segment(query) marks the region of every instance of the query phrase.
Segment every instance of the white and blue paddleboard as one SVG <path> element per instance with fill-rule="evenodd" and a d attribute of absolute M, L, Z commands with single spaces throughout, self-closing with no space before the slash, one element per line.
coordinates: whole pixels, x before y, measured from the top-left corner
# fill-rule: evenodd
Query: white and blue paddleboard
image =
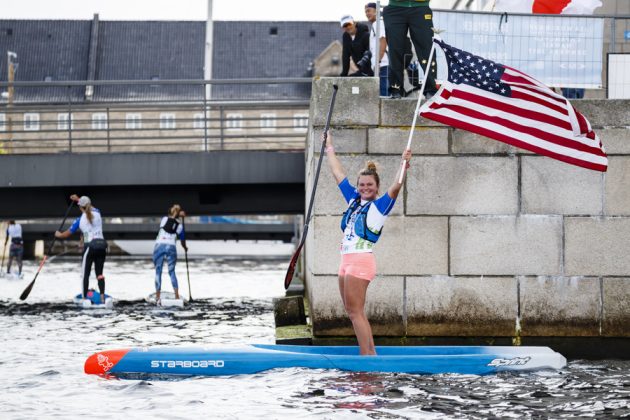
<path fill-rule="evenodd" d="M 151 304 L 166 308 L 183 308 L 185 303 L 183 298 L 176 299 L 174 292 L 161 292 L 159 301 L 156 301 L 156 293 L 151 294 L 145 298 L 145 301 Z"/>
<path fill-rule="evenodd" d="M 114 299 L 109 295 L 105 294 L 105 301 L 103 304 L 101 301 L 101 294 L 97 291 L 89 288 L 86 299 L 84 299 L 82 293 L 77 294 L 73 299 L 73 302 L 78 306 L 84 309 L 112 309 L 114 305 Z"/>
<path fill-rule="evenodd" d="M 147 375 L 213 376 L 226 375 L 251 374 L 278 368 L 293 368 L 336 369 L 348 371 L 404 373 L 415 374 L 442 374 L 446 373 L 483 375 L 506 371 L 531 371 L 545 369 L 562 369 L 566 364 L 566 359 L 560 354 L 547 347 L 475 346 L 376 346 L 377 356 L 361 356 L 357 346 L 316 346 L 262 345 L 256 344 L 237 347 L 167 347 L 139 348 L 112 350 L 95 353 L 86 360 L 84 369 L 87 374 L 112 375 L 123 378 Z"/>

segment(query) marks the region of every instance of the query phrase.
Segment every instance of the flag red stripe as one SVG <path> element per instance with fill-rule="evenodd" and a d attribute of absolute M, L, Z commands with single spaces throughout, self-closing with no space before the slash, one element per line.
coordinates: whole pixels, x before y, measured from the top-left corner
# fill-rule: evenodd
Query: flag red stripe
<path fill-rule="evenodd" d="M 562 120 L 540 112 L 530 110 L 510 104 L 506 102 L 489 98 L 458 89 L 454 89 L 451 96 L 458 98 L 504 112 L 516 115 L 520 117 L 542 122 L 559 127 L 566 130 L 572 130 L 571 123 L 567 120 Z M 503 99 L 503 97 L 496 95 L 497 98 Z"/>
<path fill-rule="evenodd" d="M 482 127 L 445 116 L 424 111 L 423 116 L 444 124 L 463 129 L 491 138 L 498 140 L 516 147 L 524 149 L 584 168 L 604 172 L 607 170 L 607 166 L 586 160 L 582 160 L 557 153 L 548 150 L 514 138 Z"/>
<path fill-rule="evenodd" d="M 451 110 L 456 113 L 481 121 L 487 121 L 498 125 L 503 126 L 515 131 L 529 135 L 550 143 L 569 148 L 582 152 L 592 154 L 598 156 L 607 156 L 600 148 L 587 145 L 577 141 L 549 133 L 531 126 L 525 126 L 504 118 L 491 116 L 467 107 L 447 104 L 432 104 L 431 109 L 436 110 L 442 108 Z M 567 134 L 573 137 L 573 132 L 569 129 Z M 495 138 L 493 135 L 488 137 Z M 425 116 L 424 112 L 421 116 Z"/>
<path fill-rule="evenodd" d="M 542 99 L 517 90 L 512 90 L 511 98 L 515 99 L 524 100 L 551 109 L 556 112 L 566 115 L 568 115 L 568 110 L 567 112 L 566 106 L 561 106 L 549 103 L 549 102 Z"/>
<path fill-rule="evenodd" d="M 513 89 L 512 91 L 513 95 L 515 91 L 525 95 L 525 93 L 519 90 L 526 90 L 531 93 L 543 96 L 557 103 L 557 105 L 564 109 L 566 105 L 566 99 L 563 97 L 558 97 L 551 93 L 546 92 L 540 88 L 534 88 L 527 86 L 518 86 L 518 89 Z M 548 102 L 544 102 L 551 107 L 555 105 L 555 104 Z M 533 95 L 529 97 L 535 97 L 538 99 L 536 96 Z"/>

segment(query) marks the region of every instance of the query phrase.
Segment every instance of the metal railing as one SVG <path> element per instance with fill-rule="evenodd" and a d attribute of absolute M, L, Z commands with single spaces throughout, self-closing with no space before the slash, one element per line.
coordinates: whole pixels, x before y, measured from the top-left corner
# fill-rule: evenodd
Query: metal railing
<path fill-rule="evenodd" d="M 309 100 L 297 98 L 281 99 L 207 99 L 205 85 L 227 86 L 231 84 L 265 86 L 276 84 L 307 85 L 310 91 L 311 78 L 273 79 L 131 81 L 89 81 L 0 83 L 0 90 L 9 86 L 13 87 L 13 97 L 0 104 L 0 153 L 117 152 L 244 150 L 272 150 L 303 149 L 308 125 Z M 216 96 L 225 96 L 215 90 Z"/>

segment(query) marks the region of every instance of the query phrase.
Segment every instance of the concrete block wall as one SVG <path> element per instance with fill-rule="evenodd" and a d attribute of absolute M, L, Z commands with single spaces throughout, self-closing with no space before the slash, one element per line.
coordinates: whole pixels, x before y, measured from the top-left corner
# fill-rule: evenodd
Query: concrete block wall
<path fill-rule="evenodd" d="M 630 337 L 630 101 L 606 100 L 581 100 L 573 104 L 593 125 L 609 153 L 609 171 L 605 174 L 575 167 L 480 136 L 419 118 L 412 140 L 413 158 L 406 182 L 375 249 L 378 276 L 369 287 L 366 308 L 376 337 Z M 382 193 L 393 182 L 409 133 L 416 101 L 379 99 L 376 78 L 319 78 L 313 84 L 307 158 L 307 201 L 313 184 L 333 82 L 340 86 L 331 122 L 336 150 L 353 184 L 360 169 L 368 158 L 379 163 Z M 336 273 L 339 265 L 340 219 L 346 205 L 331 175 L 324 156 L 305 253 L 306 281 L 314 337 L 353 337 L 353 331 L 342 306 Z"/>

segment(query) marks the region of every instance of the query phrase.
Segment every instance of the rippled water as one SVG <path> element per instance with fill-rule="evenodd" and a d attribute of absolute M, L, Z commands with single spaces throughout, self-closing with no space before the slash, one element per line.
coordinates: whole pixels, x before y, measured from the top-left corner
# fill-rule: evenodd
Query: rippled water
<path fill-rule="evenodd" d="M 149 260 L 111 260 L 106 263 L 107 291 L 118 299 L 114 310 L 81 311 L 70 304 L 71 297 L 80 290 L 79 261 L 56 259 L 45 266 L 25 304 L 16 299 L 32 279 L 37 266 L 27 263 L 23 281 L 0 279 L 0 382 L 3 391 L 0 395 L 0 418 L 169 418 L 341 418 L 563 418 L 567 417 L 600 418 L 630 418 L 630 361 L 573 361 L 562 371 L 483 376 L 463 375 L 414 375 L 350 373 L 330 370 L 284 369 L 253 375 L 172 380 L 108 380 L 83 374 L 83 364 L 87 356 L 98 350 L 133 346 L 211 344 L 274 343 L 272 299 L 283 295 L 283 279 L 287 261 L 191 260 L 190 273 L 194 303 L 181 310 L 158 310 L 143 300 L 153 289 L 152 268 Z M 188 294 L 184 265 L 177 268 L 181 291 Z M 171 290 L 167 275 L 163 280 L 164 290 Z"/>

